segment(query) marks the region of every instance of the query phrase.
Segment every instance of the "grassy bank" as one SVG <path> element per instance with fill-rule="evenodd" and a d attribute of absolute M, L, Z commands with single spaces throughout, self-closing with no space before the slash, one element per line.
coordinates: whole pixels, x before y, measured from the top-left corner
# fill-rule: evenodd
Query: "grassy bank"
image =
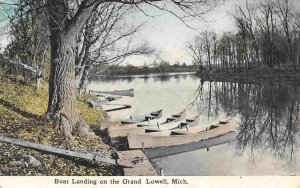
<path fill-rule="evenodd" d="M 0 71 L 0 134 L 3 135 L 33 142 L 52 145 L 59 147 L 64 148 L 63 140 L 55 134 L 52 123 L 48 120 L 40 116 L 45 113 L 47 106 L 48 93 L 46 85 L 41 91 L 36 91 L 34 84 L 24 85 L 21 81 L 12 81 Z M 51 176 L 58 175 L 115 175 L 119 170 L 115 167 L 107 164 L 76 159 L 58 157 L 50 154 L 39 152 L 26 148 L 0 142 L 0 175 L 49 175 Z M 101 152 L 105 153 L 109 155 L 114 149 L 102 142 L 80 138 L 76 138 L 72 149 L 77 150 Z M 84 119 L 91 127 L 94 131 L 99 132 L 100 122 L 105 116 L 105 112 L 91 109 L 81 101 L 80 108 Z M 41 162 L 41 165 L 37 167 L 26 167 L 16 166 L 14 161 L 18 161 L 23 154 L 31 155 Z"/>

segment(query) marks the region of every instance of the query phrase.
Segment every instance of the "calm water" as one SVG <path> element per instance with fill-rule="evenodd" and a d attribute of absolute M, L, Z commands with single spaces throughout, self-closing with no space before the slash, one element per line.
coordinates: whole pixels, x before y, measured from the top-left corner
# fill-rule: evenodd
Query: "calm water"
<path fill-rule="evenodd" d="M 123 76 L 103 77 L 96 81 L 92 81 L 87 88 L 91 90 L 114 90 L 135 88 L 135 98 L 125 97 L 120 100 L 113 102 L 117 104 L 132 104 L 131 109 L 110 113 L 111 119 L 118 119 L 127 117 L 130 115 L 139 115 L 163 108 L 163 117 L 167 117 L 185 107 L 188 109 L 188 116 L 197 113 L 202 114 L 200 123 L 214 122 L 227 116 L 235 116 L 239 117 L 239 123 L 237 137 L 236 141 L 212 147 L 208 150 L 204 149 L 153 159 L 152 162 L 158 172 L 162 168 L 165 175 L 300 175 L 299 132 L 300 127 L 299 118 L 300 92 L 300 84 L 294 83 L 261 84 L 239 83 L 211 82 L 203 82 L 192 74 L 186 73 L 180 74 Z"/>

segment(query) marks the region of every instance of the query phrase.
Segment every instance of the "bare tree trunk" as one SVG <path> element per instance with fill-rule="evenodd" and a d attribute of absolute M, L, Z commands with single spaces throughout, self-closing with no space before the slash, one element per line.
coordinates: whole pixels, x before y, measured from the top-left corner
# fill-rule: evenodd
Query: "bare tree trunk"
<path fill-rule="evenodd" d="M 76 89 L 77 87 L 76 91 L 77 89 L 77 94 L 80 95 L 81 93 L 80 85 L 81 85 L 82 80 L 84 72 L 84 68 L 80 68 L 77 72 L 76 70 Z"/>
<path fill-rule="evenodd" d="M 83 5 L 84 8 L 77 10 L 82 12 L 74 16 L 78 16 L 71 20 L 65 19 L 68 17 L 65 9 L 67 8 L 64 0 L 49 0 L 49 4 L 50 24 L 49 23 L 50 29 L 51 59 L 51 66 L 49 82 L 49 100 L 47 114 L 54 122 L 56 134 L 60 129 L 69 144 L 73 139 L 76 134 L 93 138 L 99 138 L 93 133 L 89 131 L 89 127 L 83 121 L 78 105 L 76 95 L 75 72 L 75 57 L 73 53 L 73 50 L 76 45 L 76 37 L 85 22 L 89 17 L 94 6 Z"/>
<path fill-rule="evenodd" d="M 75 72 L 75 68 L 74 57 L 73 53 L 72 48 L 74 42 L 67 37 L 59 35 L 51 35 L 51 68 L 49 86 L 49 94 L 48 115 L 54 120 L 56 132 L 61 131 L 68 141 L 72 141 L 74 137 L 74 134 L 77 134 L 85 136 L 89 136 L 93 138 L 99 138 L 88 130 L 88 126 L 83 122 L 78 105 L 76 95 Z"/>
<path fill-rule="evenodd" d="M 76 78 L 77 94 L 79 94 L 79 95 L 84 92 L 86 91 L 86 87 L 88 82 L 89 74 L 91 68 L 90 66 L 86 66 L 80 70 L 80 72 Z"/>
<path fill-rule="evenodd" d="M 73 137 L 71 133 L 81 120 L 79 111 L 77 107 L 75 81 L 75 66 L 73 57 L 72 46 L 72 42 L 67 40 L 68 39 L 64 37 L 59 35 L 51 35 L 51 67 L 49 87 L 49 99 L 48 112 L 50 116 L 54 118 L 56 129 L 60 128 L 64 134 L 71 141 Z"/>
<path fill-rule="evenodd" d="M 296 63 L 298 66 L 299 62 L 299 59 L 300 55 L 299 57 L 300 53 L 300 42 L 298 42 L 297 49 Z"/>
<path fill-rule="evenodd" d="M 43 52 L 42 56 L 39 62 L 38 63 L 38 68 L 36 77 L 37 83 L 37 90 L 40 90 L 42 87 L 42 77 L 45 66 L 45 62 L 47 61 L 45 61 L 47 50 L 48 52 L 48 48 L 47 43 L 46 45 Z"/>

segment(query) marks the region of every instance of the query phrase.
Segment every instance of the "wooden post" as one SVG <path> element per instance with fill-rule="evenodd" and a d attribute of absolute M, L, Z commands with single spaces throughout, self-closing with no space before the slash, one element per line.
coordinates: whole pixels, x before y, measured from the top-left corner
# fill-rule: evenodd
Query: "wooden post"
<path fill-rule="evenodd" d="M 128 143 L 128 138 L 126 136 L 126 140 L 124 148 L 126 151 Z"/>
<path fill-rule="evenodd" d="M 207 149 L 208 152 L 210 150 L 208 146 Z"/>
<path fill-rule="evenodd" d="M 158 131 L 160 128 L 160 126 L 158 122 L 157 123 Z"/>
<path fill-rule="evenodd" d="M 142 144 L 142 149 L 143 153 L 145 153 L 144 148 L 144 142 L 140 143 Z"/>
<path fill-rule="evenodd" d="M 160 175 L 163 176 L 164 176 L 164 173 L 162 168 L 160 168 Z"/>

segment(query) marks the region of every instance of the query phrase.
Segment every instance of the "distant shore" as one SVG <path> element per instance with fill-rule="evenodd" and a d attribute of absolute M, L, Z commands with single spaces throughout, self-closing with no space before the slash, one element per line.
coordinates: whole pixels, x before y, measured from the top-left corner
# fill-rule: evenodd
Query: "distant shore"
<path fill-rule="evenodd" d="M 261 82 L 299 82 L 300 80 L 300 66 L 295 67 L 283 67 L 279 68 L 277 67 L 271 68 L 267 67 L 261 68 L 254 68 L 250 69 L 244 68 L 239 69 L 229 68 L 216 68 L 209 70 L 206 69 L 201 71 L 197 71 L 196 76 L 203 80 L 204 81 L 215 81 L 238 82 L 254 82 L 252 83 Z"/>
<path fill-rule="evenodd" d="M 105 74 L 93 75 L 89 78 L 92 79 L 96 79 L 100 77 L 121 77 L 119 78 L 124 77 L 141 77 L 156 76 L 160 76 L 177 75 L 185 75 L 190 74 L 194 74 L 198 73 L 194 71 L 192 72 L 171 72 L 155 73 L 147 73 L 131 74 L 121 74 L 107 75 Z"/>
<path fill-rule="evenodd" d="M 147 67 L 125 66 L 124 67 L 120 66 L 116 66 L 110 67 L 104 71 L 100 68 L 96 69 L 92 72 L 91 73 L 91 77 L 94 77 L 100 75 L 110 76 L 115 75 L 120 75 L 124 76 L 129 75 L 139 75 L 158 74 L 164 74 L 175 73 L 190 72 L 194 72 L 197 70 L 197 66 L 193 65 L 163 65 L 165 66 Z"/>

